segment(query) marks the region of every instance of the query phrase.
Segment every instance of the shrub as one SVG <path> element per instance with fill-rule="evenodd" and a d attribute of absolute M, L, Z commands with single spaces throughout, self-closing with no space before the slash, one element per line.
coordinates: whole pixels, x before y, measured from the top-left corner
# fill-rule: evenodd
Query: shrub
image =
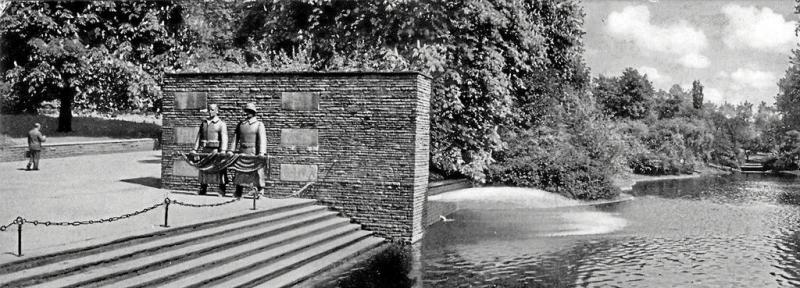
<path fill-rule="evenodd" d="M 768 159 L 764 161 L 763 165 L 766 170 L 776 171 L 780 171 L 797 170 L 799 167 L 791 158 L 786 155 L 782 155 L 781 157 L 773 157 Z"/>
<path fill-rule="evenodd" d="M 509 140 L 513 145 L 498 157 L 498 161 L 490 166 L 488 173 L 488 178 L 490 182 L 514 186 L 533 187 L 560 194 L 570 198 L 585 200 L 604 199 L 616 197 L 619 193 L 619 189 L 613 185 L 603 163 L 593 160 L 583 151 L 563 140 L 561 135 L 552 135 L 536 136 L 526 135 Z"/>
<path fill-rule="evenodd" d="M 637 174 L 652 175 L 668 175 L 691 174 L 694 170 L 694 164 L 690 161 L 683 161 L 683 163 L 679 160 L 670 158 L 663 155 L 658 155 L 646 153 L 642 153 L 636 155 L 630 159 L 628 163 L 633 172 Z"/>

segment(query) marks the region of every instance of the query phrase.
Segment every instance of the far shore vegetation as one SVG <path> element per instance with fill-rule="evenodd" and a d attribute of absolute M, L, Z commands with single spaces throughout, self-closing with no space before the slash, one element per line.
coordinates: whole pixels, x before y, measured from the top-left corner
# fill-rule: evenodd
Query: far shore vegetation
<path fill-rule="evenodd" d="M 49 132 L 60 137 L 158 137 L 158 124 L 119 121 L 73 115 L 75 110 L 109 115 L 133 110 L 151 114 L 161 112 L 161 82 L 165 72 L 308 71 L 417 71 L 432 75 L 431 126 L 431 168 L 436 178 L 465 177 L 480 183 L 534 187 L 580 199 L 613 198 L 619 194 L 613 175 L 689 175 L 712 164 L 736 169 L 755 154 L 771 170 L 796 170 L 800 145 L 800 51 L 794 50 L 791 64 L 780 83 L 776 103 L 708 103 L 704 98 L 702 78 L 689 87 L 673 86 L 667 91 L 654 88 L 649 76 L 631 67 L 614 75 L 592 77 L 583 57 L 583 10 L 579 1 L 536 0 L 524 1 L 424 1 L 184 1 L 12 1 L 0 18 L 0 104 L 4 136 L 14 139 L 34 121 L 42 121 Z M 58 103 L 58 118 L 34 116 L 47 103 Z"/>

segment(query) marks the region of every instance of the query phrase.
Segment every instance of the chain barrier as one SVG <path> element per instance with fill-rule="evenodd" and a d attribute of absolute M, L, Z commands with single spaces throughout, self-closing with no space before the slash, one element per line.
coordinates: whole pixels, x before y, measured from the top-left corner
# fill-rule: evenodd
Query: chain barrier
<path fill-rule="evenodd" d="M 0 225 L 0 231 L 5 231 L 13 225 L 18 225 L 24 223 L 24 218 L 20 217 L 18 217 L 15 219 L 7 225 Z"/>
<path fill-rule="evenodd" d="M 173 200 L 169 198 L 165 198 L 164 201 L 160 202 L 148 207 L 129 213 L 113 217 L 79 221 L 55 221 L 29 220 L 22 217 L 18 217 L 6 225 L 0 225 L 0 231 L 6 231 L 14 225 L 27 224 L 50 226 L 76 226 L 114 222 L 117 221 L 122 220 L 148 212 L 162 206 L 172 204 L 183 206 L 199 208 L 204 207 L 214 207 L 221 206 L 239 201 L 241 198 L 234 198 L 228 201 L 218 203 L 204 204 L 196 204 L 184 202 L 177 200 Z"/>
<path fill-rule="evenodd" d="M 172 200 L 172 204 L 183 206 L 198 208 L 205 207 L 216 207 L 221 206 L 239 201 L 242 198 L 233 198 L 233 199 L 223 202 L 207 204 L 196 204 L 184 202 L 177 200 Z"/>
<path fill-rule="evenodd" d="M 118 216 L 106 218 L 101 218 L 96 220 L 74 221 L 67 221 L 59 222 L 51 221 L 31 220 L 23 219 L 24 223 L 32 224 L 35 226 L 39 225 L 50 226 L 79 226 L 84 225 L 104 223 L 108 223 L 117 221 L 125 219 L 148 212 L 161 206 L 165 205 L 166 202 L 161 202 L 137 211 L 129 213 Z"/>
<path fill-rule="evenodd" d="M 13 226 L 17 226 L 19 235 L 18 242 L 18 256 L 22 257 L 22 228 L 23 224 L 32 224 L 35 226 L 41 225 L 48 226 L 76 226 L 115 222 L 145 213 L 162 206 L 165 208 L 164 223 L 163 227 L 168 227 L 168 213 L 170 204 L 182 206 L 198 208 L 207 207 L 217 207 L 233 203 L 241 200 L 243 198 L 237 197 L 223 202 L 207 204 L 197 204 L 171 199 L 167 197 L 163 201 L 142 209 L 129 213 L 113 217 L 87 220 L 83 221 L 53 221 L 29 220 L 19 216 L 6 225 L 0 225 L 0 231 L 6 231 Z M 304 191 L 318 181 L 309 182 L 303 187 L 284 198 L 295 197 Z M 260 199 L 262 196 L 259 190 L 252 192 L 253 206 L 252 210 L 256 210 L 256 200 Z M 330 171 L 337 163 L 341 155 L 340 153 L 336 158 L 330 167 L 325 172 L 322 178 L 325 178 Z"/>

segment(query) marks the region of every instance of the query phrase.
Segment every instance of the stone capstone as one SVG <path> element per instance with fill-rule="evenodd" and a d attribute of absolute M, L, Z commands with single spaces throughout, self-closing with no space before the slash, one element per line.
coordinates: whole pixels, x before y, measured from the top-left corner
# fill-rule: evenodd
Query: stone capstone
<path fill-rule="evenodd" d="M 286 147 L 315 147 L 319 145 L 318 136 L 318 129 L 295 129 L 290 128 L 286 129 L 281 129 L 280 142 L 281 146 Z"/>
<path fill-rule="evenodd" d="M 174 109 L 178 110 L 201 109 L 206 109 L 207 103 L 207 96 L 205 92 L 178 92 L 174 94 Z"/>
<path fill-rule="evenodd" d="M 318 165 L 309 165 L 287 164 L 280 164 L 280 181 L 299 181 L 308 182 L 317 181 Z"/>
<path fill-rule="evenodd" d="M 177 144 L 193 144 L 195 143 L 199 127 L 175 127 L 175 140 Z"/>
<path fill-rule="evenodd" d="M 309 92 L 281 92 L 281 106 L 283 110 L 298 111 L 302 111 L 319 110 L 319 93 Z"/>
<path fill-rule="evenodd" d="M 174 161 L 172 175 L 177 176 L 186 176 L 197 177 L 199 174 L 198 169 L 190 165 L 185 161 L 179 158 Z"/>

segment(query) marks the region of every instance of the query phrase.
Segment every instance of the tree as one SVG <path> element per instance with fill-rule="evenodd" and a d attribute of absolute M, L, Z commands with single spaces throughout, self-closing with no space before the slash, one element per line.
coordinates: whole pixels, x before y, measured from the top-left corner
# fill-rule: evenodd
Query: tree
<path fill-rule="evenodd" d="M 17 110 L 33 112 L 42 101 L 60 100 L 58 131 L 71 132 L 72 108 L 90 109 L 100 111 L 152 107 L 160 96 L 159 83 L 162 72 L 174 62 L 175 34 L 180 22 L 180 7 L 169 2 L 155 1 L 120 2 L 14 2 L 0 21 L 3 56 L 0 60 L 0 69 L 12 87 L 12 97 L 16 98 Z"/>
<path fill-rule="evenodd" d="M 779 113 L 775 107 L 768 106 L 765 102 L 761 102 L 759 105 L 752 124 L 754 130 L 756 134 L 755 140 L 751 145 L 754 151 L 761 152 L 771 152 L 777 149 L 779 144 L 781 121 Z"/>
<path fill-rule="evenodd" d="M 688 95 L 679 85 L 675 84 L 670 88 L 669 92 L 667 92 L 660 90 L 654 94 L 653 103 L 654 101 L 652 108 L 659 118 L 660 119 L 667 119 L 687 115 L 691 107 L 688 103 Z M 687 109 L 686 105 L 689 105 L 689 109 Z"/>
<path fill-rule="evenodd" d="M 595 85 L 595 94 L 599 102 L 612 117 L 620 119 L 642 119 L 646 117 L 650 111 L 651 102 L 655 92 L 650 81 L 648 80 L 646 75 L 642 75 L 635 68 L 626 68 L 620 77 L 615 77 L 610 80 L 606 79 L 598 78 L 596 82 L 607 82 Z M 612 85 L 616 85 L 615 89 L 608 89 Z"/>
<path fill-rule="evenodd" d="M 703 107 L 703 87 L 701 83 L 697 80 L 695 80 L 692 84 L 692 89 L 691 91 L 693 108 L 696 109 L 702 109 Z"/>
<path fill-rule="evenodd" d="M 790 65 L 787 69 L 783 78 L 778 81 L 779 91 L 776 100 L 776 107 L 782 116 L 782 120 L 786 130 L 800 130 L 800 50 L 794 49 L 790 61 Z"/>
<path fill-rule="evenodd" d="M 476 0 L 454 1 L 277 1 L 253 4 L 247 9 L 234 38 L 234 45 L 244 50 L 246 65 L 261 65 L 266 57 L 256 51 L 246 50 L 251 46 L 263 47 L 276 53 L 294 54 L 302 46 L 308 47 L 305 53 L 314 70 L 415 70 L 432 75 L 431 163 L 441 170 L 460 173 L 481 181 L 494 153 L 502 150 L 505 145 L 503 134 L 518 127 L 533 127 L 542 123 L 554 106 L 567 106 L 572 99 L 567 91 L 580 85 L 589 76 L 582 64 L 582 10 L 578 2 L 545 0 L 531 1 L 496 1 Z"/>

